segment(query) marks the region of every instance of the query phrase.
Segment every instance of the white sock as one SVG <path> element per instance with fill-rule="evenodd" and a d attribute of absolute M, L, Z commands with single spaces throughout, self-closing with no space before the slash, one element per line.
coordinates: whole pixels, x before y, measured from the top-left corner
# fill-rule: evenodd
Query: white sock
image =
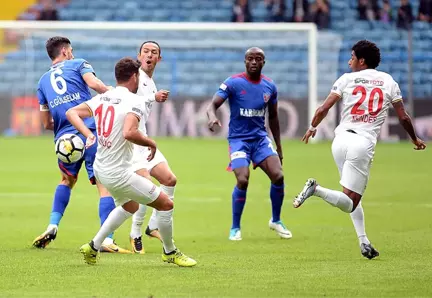
<path fill-rule="evenodd" d="M 147 206 L 142 204 L 140 204 L 138 210 L 133 214 L 132 221 L 130 236 L 133 239 L 137 238 L 141 236 L 142 236 L 142 232 L 141 228 L 143 224 L 147 208 Z"/>
<path fill-rule="evenodd" d="M 360 245 L 361 244 L 363 243 L 370 244 L 370 242 L 366 235 L 365 229 L 364 212 L 362 207 L 361 202 L 360 202 L 357 207 L 350 215 L 356 232 L 359 240 Z"/>
<path fill-rule="evenodd" d="M 153 209 L 153 211 L 149 220 L 148 225 L 149 229 L 152 230 L 158 229 L 158 223 L 157 214 L 157 210 L 155 209 Z"/>
<path fill-rule="evenodd" d="M 156 211 L 157 215 L 159 231 L 160 234 L 163 242 L 163 246 L 165 251 L 165 253 L 169 253 L 175 250 L 176 248 L 173 242 L 172 233 L 173 235 L 172 226 L 172 219 L 173 209 L 172 209 L 168 211 Z"/>
<path fill-rule="evenodd" d="M 47 231 L 53 228 L 57 231 L 58 229 L 58 225 L 53 224 L 49 224 L 46 230 Z"/>
<path fill-rule="evenodd" d="M 133 215 L 125 210 L 124 210 L 122 206 L 118 206 L 113 210 L 111 212 L 105 221 L 96 235 L 93 239 L 94 247 L 97 250 L 99 250 L 103 241 L 109 234 L 113 232 L 127 219 Z"/>
<path fill-rule="evenodd" d="M 153 209 L 153 211 L 149 221 L 148 224 L 149 229 L 152 230 L 158 229 L 157 220 L 157 214 L 156 209 Z M 173 201 L 174 200 L 175 186 L 174 187 L 162 185 L 160 187 L 163 192 L 168 195 L 169 199 Z"/>
<path fill-rule="evenodd" d="M 343 192 L 327 189 L 317 185 L 315 191 L 314 195 L 320 197 L 333 206 L 338 208 L 343 211 L 347 213 L 351 212 L 353 207 L 353 203 L 351 199 L 345 194 Z"/>

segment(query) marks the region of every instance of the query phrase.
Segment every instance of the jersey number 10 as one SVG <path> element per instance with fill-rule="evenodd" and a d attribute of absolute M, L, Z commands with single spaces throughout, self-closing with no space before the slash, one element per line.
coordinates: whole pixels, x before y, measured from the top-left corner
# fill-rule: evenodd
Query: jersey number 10
<path fill-rule="evenodd" d="M 102 104 L 98 106 L 98 107 L 95 111 L 95 116 L 97 119 L 97 132 L 98 136 L 109 137 L 111 133 L 113 128 L 115 111 L 113 106 L 108 106 L 108 107 L 104 112 L 103 109 L 104 105 Z"/>
<path fill-rule="evenodd" d="M 368 106 L 368 114 L 372 116 L 377 116 L 382 109 L 384 98 L 383 91 L 379 88 L 373 88 L 369 95 Z M 367 96 L 367 91 L 365 87 L 363 86 L 357 86 L 353 91 L 352 95 L 355 96 L 359 93 L 361 93 L 361 97 L 358 101 L 353 107 L 351 111 L 352 116 L 353 115 L 363 115 L 365 114 L 365 110 L 361 109 L 360 107 L 363 103 L 365 100 Z M 378 93 L 378 105 L 376 110 L 374 110 L 374 101 L 375 97 Z"/>

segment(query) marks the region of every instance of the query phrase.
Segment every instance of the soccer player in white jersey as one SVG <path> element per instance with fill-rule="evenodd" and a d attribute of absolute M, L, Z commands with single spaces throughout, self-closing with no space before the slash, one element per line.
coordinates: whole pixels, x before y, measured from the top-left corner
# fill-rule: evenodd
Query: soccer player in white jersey
<path fill-rule="evenodd" d="M 139 131 L 139 122 L 144 120 L 144 103 L 141 97 L 136 95 L 139 81 L 141 63 L 130 58 L 123 58 L 115 65 L 115 74 L 117 86 L 113 89 L 71 109 L 66 114 L 71 124 L 87 138 L 86 146 L 90 146 L 95 143 L 96 138 L 82 120 L 94 116 L 98 135 L 98 146 L 94 166 L 95 178 L 108 189 L 114 198 L 117 206 L 110 214 L 96 235 L 91 242 L 82 246 L 80 250 L 86 263 L 95 265 L 103 241 L 107 235 L 115 230 L 139 208 L 139 204 L 146 204 L 156 209 L 157 224 L 163 245 L 162 261 L 187 267 L 194 266 L 197 262 L 181 253 L 174 244 L 172 237 L 172 223 L 173 201 L 158 187 L 149 180 L 135 173 L 132 167 L 133 148 L 134 144 L 142 146 L 150 153 L 146 153 L 148 162 L 152 160 L 157 152 L 156 143 Z"/>
<path fill-rule="evenodd" d="M 137 94 L 143 97 L 145 101 L 143 120 L 140 123 L 139 129 L 145 135 L 147 135 L 146 122 L 151 112 L 152 106 L 155 101 L 159 102 L 163 102 L 168 98 L 169 92 L 165 90 L 157 91 L 153 76 L 156 66 L 162 59 L 160 45 L 154 41 L 146 41 L 141 44 L 138 55 L 138 59 L 141 63 L 140 74 L 140 80 Z M 172 201 L 174 198 L 175 186 L 177 181 L 176 177 L 170 168 L 166 159 L 161 152 L 157 150 L 154 158 L 150 161 L 146 160 L 149 152 L 146 147 L 134 145 L 133 169 L 139 175 L 151 179 L 153 176 L 160 184 L 160 188 Z M 144 254 L 145 252 L 142 241 L 142 232 L 141 228 L 143 223 L 147 207 L 146 205 L 141 204 L 138 210 L 133 216 L 130 237 L 132 248 L 135 253 Z M 156 211 L 154 209 L 145 232 L 150 237 L 161 239 L 158 229 L 156 217 Z"/>
<path fill-rule="evenodd" d="M 307 144 L 310 137 L 315 137 L 317 127 L 325 117 L 332 106 L 341 99 L 343 105 L 340 124 L 335 131 L 335 137 L 332 144 L 332 153 L 340 175 L 340 181 L 343 191 L 330 190 L 319 185 L 315 179 L 308 179 L 303 189 L 293 202 L 295 208 L 300 207 L 310 196 L 317 196 L 346 213 L 350 213 L 360 244 L 361 252 L 364 257 L 371 259 L 378 256 L 379 252 L 372 246 L 366 235 L 363 209 L 360 202 L 368 181 L 370 168 L 380 130 L 386 118 L 390 104 L 394 107 L 400 122 L 411 138 L 415 150 L 423 150 L 427 147 L 424 142 L 418 138 L 409 116 L 405 110 L 399 86 L 389 74 L 374 69 L 379 65 L 381 59 L 379 47 L 369 41 L 363 40 L 356 43 L 352 48 L 351 58 L 348 63 L 352 71 L 341 76 L 335 83 L 325 102 L 316 111 L 310 127 L 304 136 L 303 141 Z"/>

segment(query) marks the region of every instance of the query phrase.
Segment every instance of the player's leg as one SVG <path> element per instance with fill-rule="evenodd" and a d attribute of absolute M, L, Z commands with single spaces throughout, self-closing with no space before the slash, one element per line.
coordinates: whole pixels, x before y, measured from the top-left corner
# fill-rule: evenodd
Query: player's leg
<path fill-rule="evenodd" d="M 340 183 L 343 188 L 342 192 L 325 188 L 317 184 L 316 179 L 309 179 L 300 195 L 294 200 L 294 207 L 298 207 L 309 197 L 313 195 L 320 197 L 333 206 L 338 208 L 345 212 L 350 213 L 355 229 L 360 240 L 360 245 L 362 253 L 365 257 L 372 259 L 380 254 L 373 248 L 365 234 L 363 209 L 360 202 L 368 181 L 370 167 L 374 152 L 374 144 L 363 137 L 352 133 L 348 132 L 336 137 L 332 145 L 332 152 L 340 174 Z"/>
<path fill-rule="evenodd" d="M 138 210 L 133 214 L 132 219 L 131 229 L 130 236 L 130 240 L 133 252 L 140 254 L 144 254 L 145 252 L 142 240 L 142 227 L 147 209 L 147 205 L 143 204 L 139 204 Z M 151 181 L 151 177 L 148 171 L 142 165 L 141 168 L 135 171 L 136 174 L 145 178 Z"/>
<path fill-rule="evenodd" d="M 236 179 L 236 185 L 233 190 L 232 195 L 232 224 L 229 236 L 229 239 L 235 241 L 242 240 L 240 223 L 246 201 L 250 172 L 249 168 L 251 147 L 250 142 L 238 140 L 238 141 L 229 141 L 230 163 L 228 168 L 234 172 Z"/>
<path fill-rule="evenodd" d="M 134 173 L 123 187 L 118 187 L 114 194 L 117 203 L 123 205 L 113 210 L 97 234 L 90 243 L 81 247 L 81 250 L 87 263 L 92 264 L 96 263 L 97 253 L 101 246 L 102 241 L 106 236 L 117 228 L 138 209 L 138 205 L 131 201 L 139 202 L 141 204 L 148 204 L 158 210 L 158 215 L 159 221 L 158 223 L 164 246 L 164 261 L 176 263 L 180 266 L 194 266 L 196 262 L 183 254 L 177 249 L 173 243 L 172 234 L 172 223 L 173 203 L 165 193 L 164 193 L 150 181 Z"/>
<path fill-rule="evenodd" d="M 84 156 L 85 165 L 89 180 L 92 185 L 96 185 L 97 187 L 100 200 L 99 201 L 99 211 L 100 225 L 102 226 L 108 217 L 110 213 L 114 210 L 115 206 L 114 199 L 107 189 L 99 182 L 96 180 L 93 169 L 93 165 L 95 158 L 97 150 L 97 142 L 94 145 L 86 149 Z M 108 235 L 106 239 L 104 239 L 101 250 L 101 252 L 118 253 L 129 253 L 131 252 L 120 247 L 113 241 L 113 233 Z M 79 136 L 85 141 L 84 136 L 80 135 Z M 93 133 L 96 135 L 96 132 Z"/>
<path fill-rule="evenodd" d="M 264 171 L 271 181 L 270 192 L 270 197 L 272 208 L 272 217 L 269 221 L 269 227 L 277 232 L 280 237 L 287 239 L 292 238 L 292 234 L 286 227 L 281 220 L 280 216 L 284 198 L 284 176 L 281 163 L 279 158 L 273 147 L 270 139 L 266 137 L 257 142 L 254 146 L 254 150 L 252 154 L 252 161 Z"/>
<path fill-rule="evenodd" d="M 301 193 L 297 196 L 293 202 L 294 207 L 297 208 L 301 206 L 306 199 L 314 195 L 321 198 L 331 205 L 338 208 L 344 212 L 351 213 L 360 200 L 362 195 L 351 190 L 342 183 L 343 177 L 351 173 L 353 166 L 352 164 L 353 160 L 349 160 L 348 155 L 349 143 L 354 141 L 350 135 L 343 134 L 343 136 L 340 135 L 336 136 L 332 144 L 332 152 L 335 161 L 341 174 L 341 184 L 343 187 L 343 192 L 325 188 L 317 184 L 316 179 L 308 179 Z"/>
<path fill-rule="evenodd" d="M 167 161 L 161 152 L 158 150 L 155 155 L 154 159 L 149 163 L 149 167 L 150 175 L 156 179 L 160 183 L 160 187 L 162 191 L 168 195 L 169 199 L 174 200 L 175 188 L 177 183 L 177 179 L 175 175 L 169 166 Z M 159 238 L 157 239 L 161 240 L 158 230 L 156 215 L 156 211 L 154 208 L 146 230 L 146 234 L 150 237 Z"/>
<path fill-rule="evenodd" d="M 153 207 L 156 211 L 157 224 L 163 245 L 163 249 L 162 260 L 165 262 L 176 264 L 183 267 L 191 267 L 196 265 L 197 263 L 195 260 L 185 255 L 175 246 L 173 238 L 173 228 L 172 221 L 174 206 L 174 202 L 168 196 L 168 195 L 161 191 L 160 194 L 156 200 L 148 204 L 149 206 Z"/>
<path fill-rule="evenodd" d="M 72 189 L 77 181 L 78 173 L 82 163 L 82 161 L 72 164 L 67 164 L 62 162 L 58 159 L 58 164 L 60 169 L 61 179 L 55 191 L 54 196 L 50 218 L 49 224 L 46 230 L 33 241 L 33 246 L 39 248 L 44 248 L 52 241 L 57 237 L 58 227 L 63 216 L 70 199 Z"/>

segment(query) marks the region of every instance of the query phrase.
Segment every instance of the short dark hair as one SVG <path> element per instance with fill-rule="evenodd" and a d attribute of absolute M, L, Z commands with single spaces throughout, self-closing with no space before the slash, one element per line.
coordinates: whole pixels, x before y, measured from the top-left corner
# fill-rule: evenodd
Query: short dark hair
<path fill-rule="evenodd" d="M 148 41 L 144 41 L 141 45 L 139 49 L 139 54 L 141 54 L 142 49 L 145 44 L 152 43 L 158 46 L 159 50 L 159 56 L 161 56 L 161 49 L 160 45 L 155 41 L 149 40 Z"/>
<path fill-rule="evenodd" d="M 118 61 L 115 66 L 115 77 L 117 82 L 120 83 L 124 83 L 130 80 L 130 79 L 133 75 L 138 73 L 141 66 L 141 62 L 137 60 L 127 57 L 125 57 Z"/>
<path fill-rule="evenodd" d="M 356 43 L 352 48 L 357 58 L 359 59 L 363 58 L 364 59 L 367 66 L 369 68 L 375 69 L 380 64 L 381 60 L 380 50 L 375 43 L 371 42 L 367 40 L 361 40 Z"/>
<path fill-rule="evenodd" d="M 69 39 L 65 37 L 59 36 L 55 36 L 50 38 L 49 38 L 46 43 L 46 48 L 48 56 L 53 60 L 59 56 L 61 48 L 68 45 L 72 45 Z"/>

